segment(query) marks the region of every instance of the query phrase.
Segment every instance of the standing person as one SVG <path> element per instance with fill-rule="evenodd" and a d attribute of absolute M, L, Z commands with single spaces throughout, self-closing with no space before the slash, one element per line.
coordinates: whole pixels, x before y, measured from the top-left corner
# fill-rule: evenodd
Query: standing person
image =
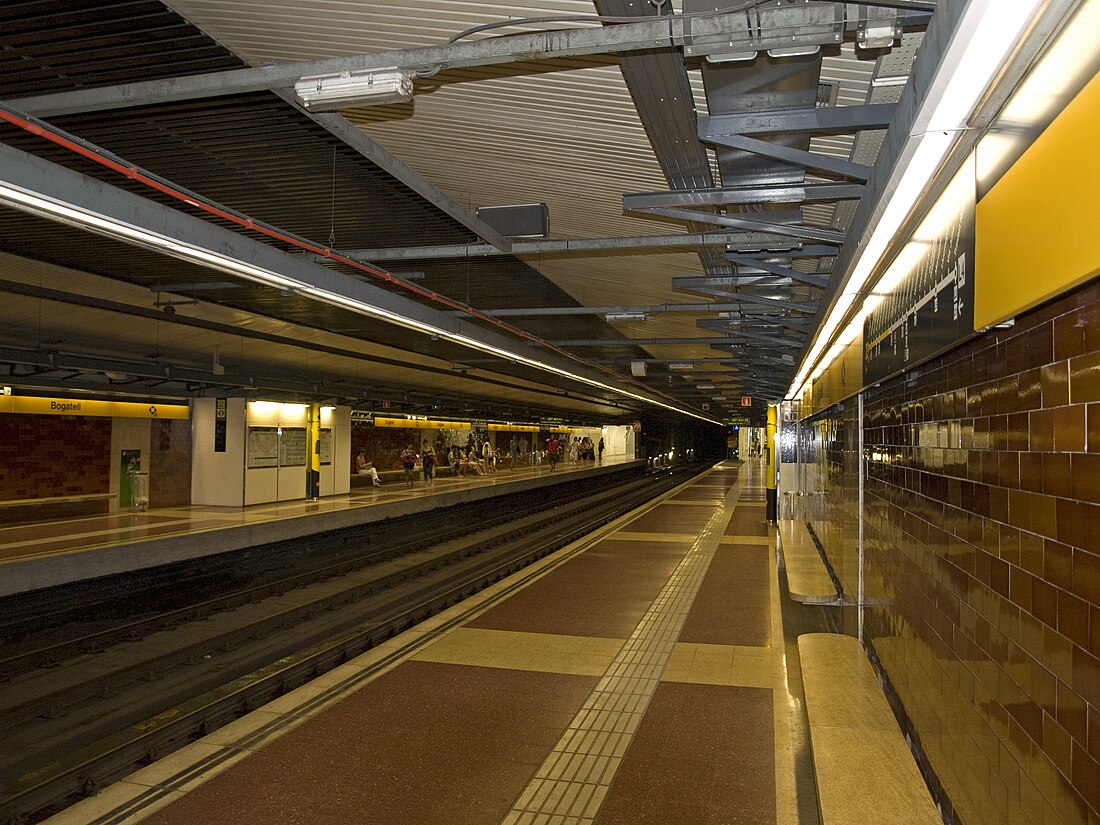
<path fill-rule="evenodd" d="M 517 469 L 520 456 L 520 449 L 518 440 L 514 435 L 510 442 L 509 449 L 511 460 L 511 470 L 514 471 Z"/>
<path fill-rule="evenodd" d="M 436 454 L 434 449 L 428 441 L 424 439 L 421 456 L 425 483 L 427 487 L 433 486 Z"/>
<path fill-rule="evenodd" d="M 574 436 L 569 444 L 568 453 L 568 458 L 570 465 L 574 465 L 578 462 L 579 446 L 579 439 Z"/>
<path fill-rule="evenodd" d="M 362 475 L 370 475 L 374 486 L 378 487 L 382 486 L 380 483 L 377 471 L 370 460 L 366 459 L 364 451 L 360 450 L 357 454 L 355 460 L 356 473 Z"/>
<path fill-rule="evenodd" d="M 602 463 L 602 457 L 605 450 L 605 444 L 604 439 L 602 436 L 599 440 L 597 449 L 598 453 L 598 458 Z"/>
<path fill-rule="evenodd" d="M 552 436 L 547 440 L 547 450 L 551 471 L 555 471 L 558 462 L 560 447 L 560 442 L 556 437 Z"/>
<path fill-rule="evenodd" d="M 417 457 L 413 444 L 409 443 L 399 456 L 402 463 L 407 487 L 412 487 L 414 479 L 414 469 Z"/>

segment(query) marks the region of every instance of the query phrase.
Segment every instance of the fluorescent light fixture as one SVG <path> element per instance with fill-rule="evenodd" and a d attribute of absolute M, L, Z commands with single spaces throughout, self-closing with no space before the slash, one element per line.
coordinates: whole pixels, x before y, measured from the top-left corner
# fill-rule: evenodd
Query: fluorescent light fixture
<path fill-rule="evenodd" d="M 127 242 L 184 260 L 226 272 L 257 283 L 282 289 L 291 289 L 322 302 L 410 329 L 564 378 L 710 423 L 721 423 L 710 418 L 537 360 L 400 314 L 237 259 L 231 256 L 186 243 L 146 229 L 0 181 L 0 201 L 26 212 Z"/>
<path fill-rule="evenodd" d="M 696 365 L 692 362 L 672 362 L 667 365 L 670 370 L 683 371 L 693 370 Z"/>
<path fill-rule="evenodd" d="M 1032 70 L 1000 113 L 990 129 L 982 138 L 977 154 L 979 190 L 984 191 L 994 182 L 1071 100 L 1093 74 L 1096 66 L 1095 53 L 1096 34 L 1100 29 L 1100 0 L 1085 0 L 1038 65 Z"/>
<path fill-rule="evenodd" d="M 854 239 L 848 242 L 859 245 L 847 282 L 820 330 L 787 394 L 788 399 L 798 398 L 808 381 L 821 374 L 820 358 L 831 343 L 832 337 L 878 267 L 885 251 L 925 190 L 932 170 L 937 170 L 956 141 L 957 134 L 965 130 L 976 105 L 987 92 L 1010 53 L 1044 0 L 1018 0 L 1010 4 L 993 0 L 971 0 L 953 35 L 919 110 L 910 137 L 900 156 L 900 174 L 891 192 L 888 185 L 872 219 L 871 237 L 864 242 Z"/>
<path fill-rule="evenodd" d="M 314 75 L 301 78 L 294 86 L 295 95 L 300 103 L 310 111 L 319 112 L 331 111 L 358 105 L 377 105 L 406 102 L 413 98 L 413 81 L 408 73 L 393 67 L 355 71 L 346 68 L 336 75 Z"/>
<path fill-rule="evenodd" d="M 711 390 L 715 389 L 715 385 L 712 383 L 705 382 L 695 384 L 696 389 L 703 390 Z"/>
<path fill-rule="evenodd" d="M 624 312 L 622 313 L 605 313 L 604 320 L 610 323 L 621 322 L 645 322 L 648 316 L 644 313 L 636 313 Z"/>
<path fill-rule="evenodd" d="M 817 54 L 820 50 L 820 46 L 816 44 L 801 45 L 768 49 L 766 54 L 773 58 L 783 58 L 801 56 L 807 56 Z"/>
<path fill-rule="evenodd" d="M 871 86 L 877 88 L 903 86 L 909 81 L 909 75 L 902 75 L 900 76 L 886 76 L 873 78 L 871 82 Z"/>

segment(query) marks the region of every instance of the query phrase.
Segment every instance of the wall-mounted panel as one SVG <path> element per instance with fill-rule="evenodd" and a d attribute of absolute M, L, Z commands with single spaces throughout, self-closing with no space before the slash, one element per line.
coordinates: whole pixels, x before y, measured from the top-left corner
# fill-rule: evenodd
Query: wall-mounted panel
<path fill-rule="evenodd" d="M 994 325 L 1082 283 L 1100 273 L 1100 223 L 1097 213 L 1100 190 L 1100 154 L 1098 150 L 1097 125 L 1100 121 L 1100 75 L 1095 77 L 977 205 L 975 325 L 979 329 Z"/>

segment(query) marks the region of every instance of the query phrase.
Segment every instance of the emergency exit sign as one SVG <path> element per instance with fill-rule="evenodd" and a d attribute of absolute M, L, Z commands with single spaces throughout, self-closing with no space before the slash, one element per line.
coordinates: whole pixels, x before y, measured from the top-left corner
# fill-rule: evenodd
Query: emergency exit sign
<path fill-rule="evenodd" d="M 746 407 L 752 407 L 752 400 L 751 396 L 741 396 L 741 406 Z"/>

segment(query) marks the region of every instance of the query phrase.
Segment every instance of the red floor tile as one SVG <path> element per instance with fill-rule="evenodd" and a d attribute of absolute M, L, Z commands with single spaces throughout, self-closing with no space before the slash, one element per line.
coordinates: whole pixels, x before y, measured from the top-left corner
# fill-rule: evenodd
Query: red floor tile
<path fill-rule="evenodd" d="M 713 559 L 680 635 L 681 642 L 730 645 L 767 646 L 770 638 L 770 591 L 769 548 L 745 545 L 721 545 Z"/>
<path fill-rule="evenodd" d="M 237 825 L 244 823 L 278 823 L 282 825 L 428 825 L 498 825 L 595 684 L 594 678 L 414 662 L 409 662 L 386 674 L 353 695 L 144 821 L 146 825 Z"/>
<path fill-rule="evenodd" d="M 683 543 L 665 543 L 657 541 L 623 541 L 608 539 L 570 561 L 471 622 L 468 626 L 505 630 L 614 638 L 628 637 L 665 584 L 687 549 Z"/>
<path fill-rule="evenodd" d="M 772 698 L 771 690 L 750 688 L 672 683 L 661 683 L 596 820 L 597 825 L 771 825 L 776 822 Z"/>

